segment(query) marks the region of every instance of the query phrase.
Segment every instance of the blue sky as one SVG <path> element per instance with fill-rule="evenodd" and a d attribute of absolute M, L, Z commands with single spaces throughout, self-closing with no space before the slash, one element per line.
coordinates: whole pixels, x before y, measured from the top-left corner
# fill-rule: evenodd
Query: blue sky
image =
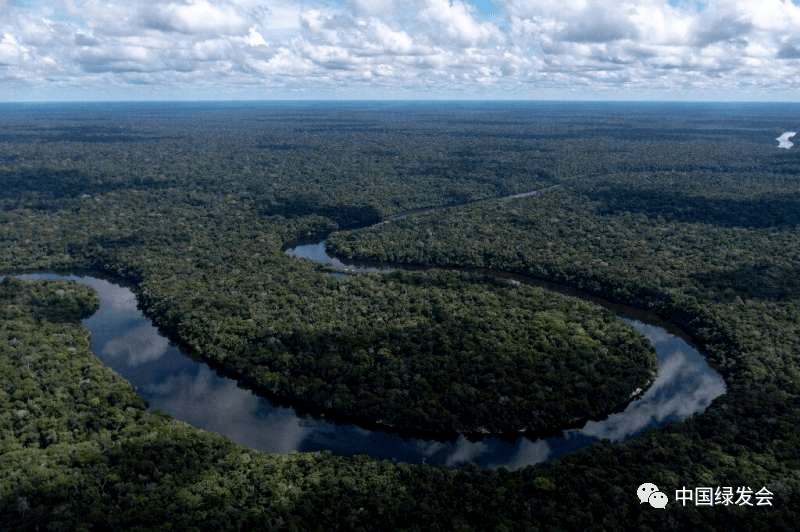
<path fill-rule="evenodd" d="M 798 100 L 800 81 L 800 0 L 407 0 L 302 0 L 297 2 L 253 0 L 0 0 L 0 101 L 236 99 L 449 99 Z"/>

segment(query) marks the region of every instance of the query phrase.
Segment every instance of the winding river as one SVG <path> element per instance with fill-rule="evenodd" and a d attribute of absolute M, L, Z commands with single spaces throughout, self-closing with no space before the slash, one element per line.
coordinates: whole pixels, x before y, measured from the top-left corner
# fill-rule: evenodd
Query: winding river
<path fill-rule="evenodd" d="M 492 438 L 474 442 L 462 436 L 453 442 L 403 438 L 397 434 L 332 423 L 325 420 L 298 416 L 292 409 L 277 406 L 238 385 L 236 381 L 218 374 L 206 364 L 191 358 L 172 345 L 138 309 L 135 296 L 129 289 L 106 280 L 87 276 L 47 274 L 19 275 L 28 279 L 61 279 L 74 280 L 95 289 L 100 299 L 99 310 L 82 322 L 91 332 L 91 349 L 109 366 L 129 381 L 150 407 L 202 428 L 220 433 L 243 445 L 268 452 L 314 451 L 325 450 L 344 455 L 365 454 L 378 458 L 410 463 L 432 463 L 452 465 L 473 463 L 483 467 L 515 469 L 545 461 L 604 439 L 619 443 L 645 430 L 701 412 L 726 389 L 721 376 L 711 369 L 697 350 L 684 340 L 658 326 L 621 316 L 653 344 L 658 355 L 659 371 L 655 381 L 647 391 L 621 411 L 601 421 L 589 421 L 583 428 L 566 430 L 559 436 L 535 441 L 522 437 L 513 442 Z M 349 273 L 366 269 L 346 265 L 327 255 L 324 242 L 289 249 L 288 254 L 326 263 Z"/>

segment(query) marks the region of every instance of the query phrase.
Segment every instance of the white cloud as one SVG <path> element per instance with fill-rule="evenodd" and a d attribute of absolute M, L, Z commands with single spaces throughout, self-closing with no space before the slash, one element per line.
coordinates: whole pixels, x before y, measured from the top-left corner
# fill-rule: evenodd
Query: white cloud
<path fill-rule="evenodd" d="M 191 49 L 191 56 L 198 61 L 217 61 L 229 59 L 235 54 L 235 49 L 229 40 L 225 39 L 214 38 L 193 43 Z"/>
<path fill-rule="evenodd" d="M 404 31 L 396 31 L 381 21 L 374 21 L 371 25 L 372 33 L 384 52 L 395 54 L 412 54 L 415 48 L 413 39 L 409 34 Z"/>
<path fill-rule="evenodd" d="M 212 34 L 241 34 L 247 28 L 247 20 L 233 8 L 229 6 L 219 7 L 211 4 L 204 0 L 200 0 L 187 4 L 176 4 L 172 3 L 162 6 L 155 6 L 152 12 L 145 11 L 142 15 L 147 26 L 164 31 L 176 31 L 191 34 L 199 33 Z"/>
<path fill-rule="evenodd" d="M 306 55 L 315 63 L 327 69 L 341 70 L 343 69 L 348 70 L 353 68 L 357 60 L 351 56 L 349 50 L 341 46 L 321 45 L 309 46 L 305 48 Z"/>
<path fill-rule="evenodd" d="M 298 30 L 300 27 L 300 9 L 295 3 L 282 3 L 272 4 L 269 10 L 267 26 L 273 30 Z"/>
<path fill-rule="evenodd" d="M 263 46 L 268 46 L 268 44 L 261 33 L 257 32 L 254 26 L 249 29 L 248 35 L 244 39 L 245 43 L 252 47 Z"/>
<path fill-rule="evenodd" d="M 353 11 L 359 16 L 376 17 L 387 16 L 394 15 L 396 3 L 391 0 L 352 0 Z"/>
<path fill-rule="evenodd" d="M 500 32 L 494 24 L 477 21 L 474 16 L 474 9 L 468 8 L 466 4 L 458 0 L 426 0 L 426 4 L 421 13 L 421 18 L 431 23 L 435 29 L 442 29 L 447 38 L 454 41 L 458 44 L 474 45 L 487 42 L 500 36 Z M 439 33 L 434 33 L 435 38 Z"/>
<path fill-rule="evenodd" d="M 120 45 L 115 46 L 91 48 L 82 51 L 78 56 L 78 62 L 83 71 L 89 73 L 116 72 L 145 72 L 158 69 L 154 62 L 155 58 L 148 48 L 142 46 Z"/>
<path fill-rule="evenodd" d="M 56 29 L 54 28 L 55 24 L 51 20 L 41 17 L 34 18 L 25 16 L 18 19 L 17 30 L 20 37 L 23 42 L 36 46 L 43 46 L 49 44 L 54 38 Z"/>
<path fill-rule="evenodd" d="M 300 14 L 301 26 L 310 34 L 324 37 L 327 41 L 338 41 L 336 29 L 331 18 L 326 16 L 323 12 L 318 9 L 308 9 Z"/>
<path fill-rule="evenodd" d="M 274 76 L 281 76 L 300 77 L 314 74 L 315 67 L 313 63 L 308 59 L 285 47 L 280 47 L 273 56 L 266 60 L 253 58 L 248 60 L 246 64 L 254 73 L 271 77 Z"/>
<path fill-rule="evenodd" d="M 688 42 L 697 14 L 693 11 L 687 11 L 680 9 L 674 9 L 667 5 L 651 2 L 642 2 L 631 7 L 630 20 L 638 30 L 638 35 L 641 41 L 649 44 L 672 45 L 677 45 Z"/>
<path fill-rule="evenodd" d="M 751 22 L 756 28 L 767 31 L 794 32 L 800 31 L 800 5 L 788 0 L 744 0 L 737 2 L 726 0 L 721 3 L 720 11 L 724 10 L 737 13 L 743 18 Z"/>
<path fill-rule="evenodd" d="M 84 22 L 83 26 L 90 31 L 95 31 L 100 34 L 110 36 L 135 34 L 141 31 L 141 23 L 138 6 L 135 1 L 129 2 L 106 2 L 99 0 L 69 0 L 65 5 L 68 14 Z M 80 28 L 76 23 L 75 30 Z"/>
<path fill-rule="evenodd" d="M 12 65 L 19 64 L 23 62 L 28 52 L 27 48 L 21 45 L 13 35 L 9 33 L 4 33 L 0 42 L 0 65 Z"/>
<path fill-rule="evenodd" d="M 129 72 L 145 73 L 154 90 L 181 97 L 189 83 L 214 87 L 215 94 L 238 93 L 241 87 L 273 86 L 281 82 L 288 90 L 333 91 L 358 97 L 374 88 L 383 91 L 402 86 L 403 94 L 430 97 L 452 92 L 489 97 L 508 94 L 518 97 L 533 97 L 553 89 L 574 90 L 590 96 L 600 91 L 615 91 L 634 98 L 638 91 L 680 91 L 701 96 L 707 86 L 724 84 L 731 95 L 741 91 L 784 91 L 797 77 L 795 64 L 800 55 L 800 8 L 796 3 L 779 0 L 719 0 L 712 3 L 679 2 L 673 6 L 662 0 L 622 0 L 614 4 L 599 0 L 495 0 L 499 15 L 483 17 L 469 0 L 411 0 L 402 4 L 386 0 L 351 0 L 335 3 L 244 0 L 152 0 L 56 0 L 45 7 L 35 2 L 23 8 L 11 6 L 0 14 L 0 68 L 5 79 L 29 80 L 32 90 L 41 82 L 103 88 L 114 78 L 124 82 Z"/>

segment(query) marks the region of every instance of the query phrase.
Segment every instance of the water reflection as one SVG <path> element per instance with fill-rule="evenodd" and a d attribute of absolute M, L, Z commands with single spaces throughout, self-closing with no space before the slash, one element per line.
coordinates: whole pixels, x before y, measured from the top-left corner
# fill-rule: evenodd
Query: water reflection
<path fill-rule="evenodd" d="M 403 438 L 395 434 L 368 430 L 352 425 L 337 425 L 323 420 L 297 416 L 292 409 L 274 406 L 268 401 L 238 386 L 234 380 L 222 377 L 206 365 L 185 356 L 165 339 L 137 309 L 134 295 L 128 289 L 98 278 L 37 274 L 19 277 L 72 279 L 95 288 L 100 298 L 100 310 L 83 322 L 92 333 L 92 349 L 108 365 L 133 384 L 152 409 L 160 410 L 199 427 L 226 435 L 236 442 L 268 452 L 329 450 L 341 455 L 368 454 L 374 457 L 414 463 L 435 463 L 451 465 L 473 463 L 486 467 L 504 467 L 512 469 L 538 463 L 591 444 L 603 438 L 621 441 L 649 428 L 700 412 L 725 390 L 721 377 L 708 367 L 701 355 L 687 343 L 658 327 L 631 320 L 627 321 L 655 345 L 660 369 L 656 381 L 641 398 L 631 403 L 624 411 L 599 422 L 589 422 L 582 429 L 568 430 L 558 437 L 534 441 L 522 437 L 513 443 L 492 438 L 473 443 L 462 436 L 455 441 L 434 441 Z"/>
<path fill-rule="evenodd" d="M 779 142 L 778 148 L 789 149 L 795 144 L 789 140 L 789 139 L 795 136 L 797 132 L 787 131 L 775 139 Z"/>
<path fill-rule="evenodd" d="M 91 348 L 106 364 L 130 382 L 153 410 L 159 410 L 199 427 L 227 435 L 233 440 L 248 446 L 270 452 L 286 452 L 298 449 L 310 430 L 290 409 L 272 406 L 269 402 L 238 386 L 235 380 L 221 377 L 209 367 L 184 355 L 162 335 L 138 309 L 135 296 L 129 289 L 104 280 L 90 277 L 64 276 L 49 274 L 27 274 L 18 277 L 32 279 L 64 279 L 75 280 L 94 288 L 100 298 L 100 307 L 96 313 L 83 321 L 91 333 Z"/>
<path fill-rule="evenodd" d="M 307 259 L 320 264 L 324 264 L 332 267 L 338 271 L 349 273 L 386 272 L 394 271 L 394 268 L 386 267 L 357 266 L 344 263 L 338 259 L 329 255 L 326 250 L 326 241 L 298 246 L 286 250 L 286 254 L 294 257 Z"/>
<path fill-rule="evenodd" d="M 302 420 L 293 414 L 291 410 L 272 407 L 268 402 L 249 391 L 239 388 L 234 380 L 219 377 L 213 370 L 202 364 L 197 372 L 185 371 L 168 376 L 159 382 L 140 386 L 139 391 L 149 402 L 151 406 L 194 425 L 226 435 L 235 441 L 255 448 L 272 452 L 286 452 L 297 449 L 306 437 L 310 429 L 302 425 Z"/>
<path fill-rule="evenodd" d="M 165 354 L 169 346 L 169 342 L 161 336 L 154 334 L 155 328 L 149 324 L 144 324 L 129 331 L 123 336 L 114 338 L 108 342 L 101 348 L 101 352 L 106 355 L 117 358 L 124 357 L 128 366 L 137 366 L 147 362 L 158 360 Z"/>

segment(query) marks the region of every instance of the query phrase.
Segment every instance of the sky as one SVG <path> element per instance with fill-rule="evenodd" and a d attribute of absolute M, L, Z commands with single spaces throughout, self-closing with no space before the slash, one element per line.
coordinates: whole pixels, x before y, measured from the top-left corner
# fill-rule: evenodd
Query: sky
<path fill-rule="evenodd" d="M 657 100 L 800 101 L 800 0 L 407 0 L 302 0 L 297 2 L 257 0 L 0 0 L 0 101 L 370 99 Z"/>

